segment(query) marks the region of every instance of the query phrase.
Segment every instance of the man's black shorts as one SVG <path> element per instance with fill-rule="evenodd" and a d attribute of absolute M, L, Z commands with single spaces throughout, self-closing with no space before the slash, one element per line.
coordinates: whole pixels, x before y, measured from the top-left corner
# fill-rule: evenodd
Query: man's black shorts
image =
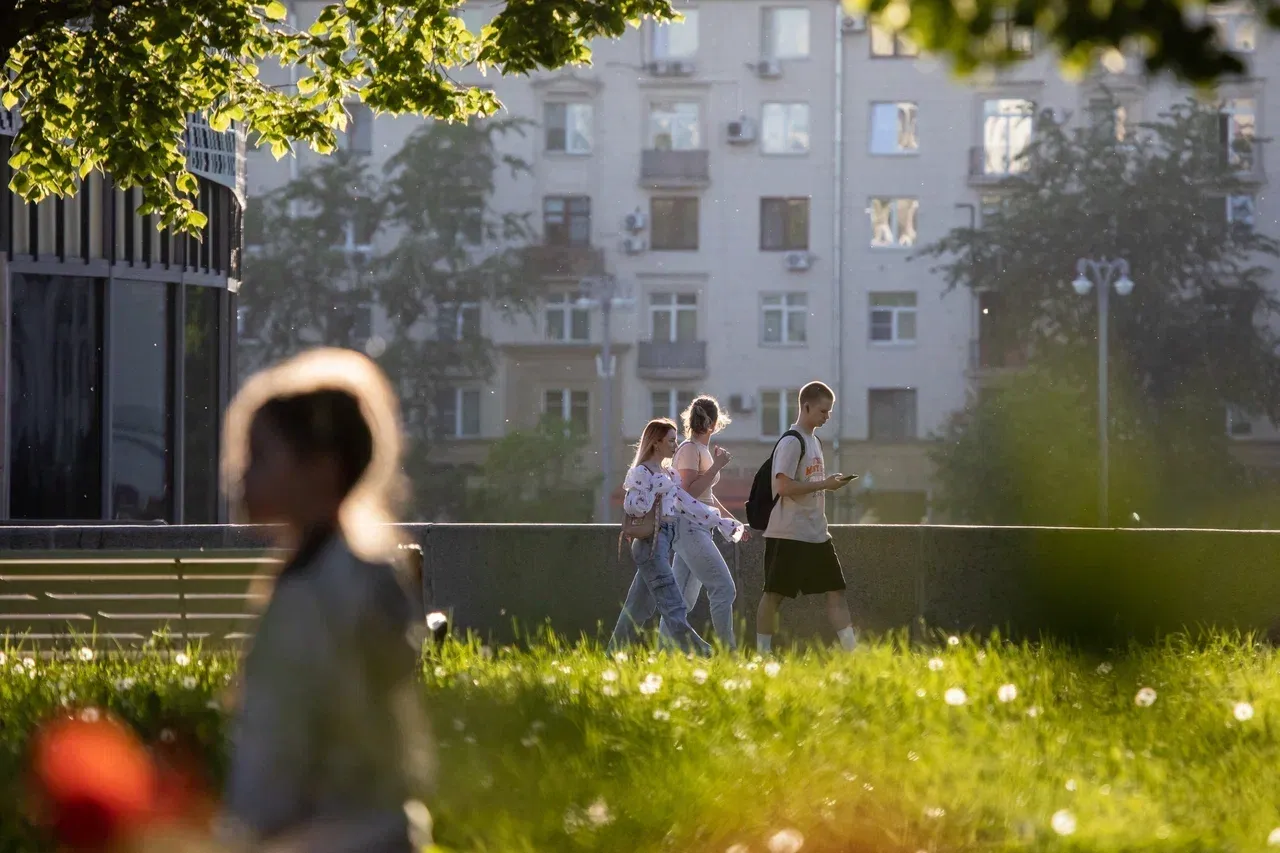
<path fill-rule="evenodd" d="M 815 543 L 779 538 L 765 538 L 765 578 L 764 591 L 792 598 L 802 594 L 809 595 L 846 590 L 846 584 L 840 563 L 831 540 L 821 543 Z"/>

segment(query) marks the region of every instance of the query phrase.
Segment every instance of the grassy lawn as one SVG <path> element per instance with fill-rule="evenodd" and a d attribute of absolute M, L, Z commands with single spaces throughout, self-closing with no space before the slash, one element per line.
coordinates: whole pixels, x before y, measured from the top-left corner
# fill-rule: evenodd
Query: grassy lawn
<path fill-rule="evenodd" d="M 959 641 L 930 650 L 906 650 L 891 642 L 869 644 L 858 652 L 693 661 L 638 652 L 618 661 L 598 651 L 545 644 L 520 652 L 454 644 L 426 663 L 424 678 L 437 729 L 444 774 L 432 804 L 440 844 L 448 850 L 499 853 L 534 851 L 678 851 L 682 853 L 767 851 L 1146 850 L 1261 850 L 1280 823 L 1280 753 L 1274 728 L 1280 721 L 1280 675 L 1271 649 L 1220 638 L 1196 645 L 1178 641 L 1101 661 L 1058 648 Z M 222 720 L 206 705 L 229 673 L 229 660 L 197 656 L 188 661 L 129 664 L 106 659 L 37 665 L 34 678 L 10 654 L 0 676 L 6 738 L 65 696 L 108 705 L 144 729 L 182 718 L 215 744 Z"/>

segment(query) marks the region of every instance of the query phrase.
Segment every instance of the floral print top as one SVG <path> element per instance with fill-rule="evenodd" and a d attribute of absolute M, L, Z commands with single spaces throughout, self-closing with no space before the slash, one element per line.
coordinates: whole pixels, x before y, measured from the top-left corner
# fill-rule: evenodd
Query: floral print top
<path fill-rule="evenodd" d="M 739 542 L 743 535 L 743 525 L 734 518 L 722 516 L 717 509 L 690 496 L 680 485 L 676 475 L 668 468 L 652 469 L 642 464 L 634 467 L 629 471 L 624 482 L 625 497 L 623 503 L 624 511 L 630 516 L 642 516 L 651 510 L 655 500 L 661 500 L 659 513 L 665 519 L 681 515 L 706 530 L 720 532 L 729 542 Z"/>

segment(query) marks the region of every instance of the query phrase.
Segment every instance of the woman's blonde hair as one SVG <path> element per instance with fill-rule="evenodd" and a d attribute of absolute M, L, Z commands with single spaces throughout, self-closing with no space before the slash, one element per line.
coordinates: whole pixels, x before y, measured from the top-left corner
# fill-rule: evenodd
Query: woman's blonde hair
<path fill-rule="evenodd" d="M 731 423 L 730 417 L 724 414 L 720 405 L 714 397 L 707 395 L 699 395 L 681 415 L 685 437 L 690 439 L 695 435 L 719 432 Z"/>
<path fill-rule="evenodd" d="M 249 432 L 261 411 L 311 397 L 319 406 L 307 428 L 326 433 L 311 437 L 319 446 L 341 447 L 343 423 L 332 415 L 332 400 L 345 397 L 355 401 L 369 436 L 352 435 L 349 440 L 367 445 L 367 465 L 361 457 L 339 511 L 339 522 L 351 551 L 364 560 L 395 560 L 401 540 L 393 527 L 397 508 L 406 492 L 401 466 L 402 438 L 399 403 L 386 375 L 372 360 L 353 350 L 318 347 L 254 374 L 236 395 L 227 411 L 223 436 L 222 482 L 236 518 L 242 518 L 242 479 L 249 460 Z"/>
<path fill-rule="evenodd" d="M 667 418 L 656 418 L 647 423 L 636 446 L 636 452 L 631 465 L 633 468 L 642 463 L 659 443 L 664 440 L 667 432 L 677 430 L 677 425 L 671 420 Z"/>

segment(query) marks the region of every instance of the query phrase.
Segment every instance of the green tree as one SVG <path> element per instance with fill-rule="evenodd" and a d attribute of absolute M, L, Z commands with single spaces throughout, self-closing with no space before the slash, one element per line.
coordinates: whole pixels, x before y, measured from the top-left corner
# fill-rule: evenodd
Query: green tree
<path fill-rule="evenodd" d="M 595 489 L 600 483 L 600 475 L 582 465 L 582 451 L 588 438 L 556 417 L 546 417 L 532 430 L 511 432 L 493 444 L 481 469 L 480 485 L 471 492 L 469 520 L 480 522 L 586 523 L 592 520 Z"/>
<path fill-rule="evenodd" d="M 189 115 L 206 112 L 215 130 L 243 121 L 258 142 L 282 156 L 298 141 L 326 153 L 335 147 L 335 130 L 346 126 L 344 102 L 357 97 L 378 113 L 417 113 L 450 121 L 494 113 L 500 105 L 491 91 L 454 82 L 450 74 L 460 67 L 476 65 L 514 74 L 590 61 L 592 38 L 618 36 L 643 16 L 671 19 L 669 0 L 548 0 L 508 2 L 481 33 L 470 33 L 455 12 L 460 0 L 346 0 L 325 5 L 314 24 L 295 26 L 284 3 L 247 0 L 0 0 L 0 63 L 10 74 L 0 76 L 0 101 L 6 109 L 19 104 L 24 122 L 14 142 L 12 189 L 27 200 L 75 192 L 76 178 L 96 169 L 108 172 L 121 187 L 142 186 L 146 211 L 155 210 L 159 225 L 199 226 L 205 218 L 194 210 L 195 179 L 186 169 L 180 141 Z M 258 67 L 269 60 L 296 66 L 303 72 L 296 89 L 271 86 L 259 79 Z"/>
<path fill-rule="evenodd" d="M 454 386 L 482 382 L 492 373 L 495 351 L 479 327 L 480 308 L 509 316 L 528 309 L 534 295 L 530 278 L 523 273 L 523 249 L 534 236 L 528 213 L 497 210 L 492 200 L 498 170 L 522 173 L 528 164 L 500 151 L 498 138 L 523 131 L 522 122 L 475 121 L 467 123 L 431 122 L 416 130 L 376 176 L 363 157 L 339 155 L 311 168 L 249 209 L 241 306 L 246 310 L 241 362 L 246 371 L 318 343 L 362 349 L 377 358 L 400 392 L 409 444 L 407 465 L 414 487 L 414 512 L 422 518 L 460 509 L 464 501 L 463 480 L 449 474 L 430 458 L 430 449 L 456 426 Z M 386 323 L 376 328 L 369 320 L 372 305 Z"/>
<path fill-rule="evenodd" d="M 950 289 L 965 287 L 983 292 L 981 367 L 1021 366 L 1003 381 L 983 388 L 943 429 L 935 456 L 943 509 L 955 518 L 984 523 L 1091 523 L 1096 520 L 1097 442 L 1097 311 L 1095 298 L 1080 298 L 1071 287 L 1078 257 L 1127 258 L 1136 286 L 1130 296 L 1110 299 L 1111 520 L 1197 524 L 1245 518 L 1250 473 L 1232 459 L 1226 412 L 1280 417 L 1280 341 L 1273 329 L 1278 304 L 1266 289 L 1263 258 L 1280 256 L 1280 243 L 1253 227 L 1251 211 L 1255 151 L 1247 138 L 1227 149 L 1220 141 L 1220 117 L 1216 110 L 1189 102 L 1128 133 L 1117 132 L 1113 103 L 1073 131 L 1043 113 L 1035 126 L 1035 140 L 1001 189 L 1004 202 L 976 228 L 959 228 L 921 253 L 942 260 L 938 268 Z"/>

